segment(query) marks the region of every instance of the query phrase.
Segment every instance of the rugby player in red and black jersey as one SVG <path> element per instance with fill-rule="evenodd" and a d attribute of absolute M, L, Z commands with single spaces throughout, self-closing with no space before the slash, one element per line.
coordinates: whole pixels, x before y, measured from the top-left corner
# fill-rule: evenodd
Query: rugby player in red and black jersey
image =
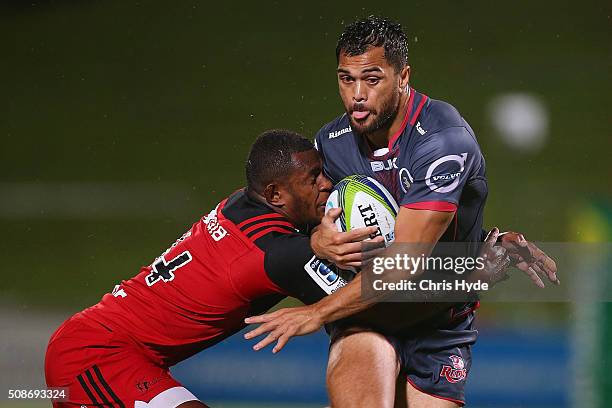
<path fill-rule="evenodd" d="M 292 132 L 278 130 L 265 132 L 253 143 L 246 166 L 247 187 L 232 194 L 196 223 L 164 253 L 132 278 L 121 282 L 97 304 L 72 316 L 50 338 L 44 368 L 48 387 L 69 387 L 69 401 L 54 403 L 55 407 L 206 407 L 170 375 L 169 367 L 245 328 L 244 318 L 265 311 L 285 297 L 292 296 L 307 304 L 315 302 L 346 284 L 336 268 L 317 259 L 310 246 L 308 231 L 320 222 L 332 184 L 323 174 L 320 156 L 311 142 Z M 353 240 L 363 240 L 374 228 L 353 231 Z"/>

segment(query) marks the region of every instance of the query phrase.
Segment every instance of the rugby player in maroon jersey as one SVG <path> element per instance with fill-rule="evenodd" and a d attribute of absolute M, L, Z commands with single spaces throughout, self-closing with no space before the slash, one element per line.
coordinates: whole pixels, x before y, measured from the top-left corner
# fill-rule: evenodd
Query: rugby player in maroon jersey
<path fill-rule="evenodd" d="M 314 139 L 323 159 L 324 173 L 335 183 L 352 174 L 366 175 L 378 180 L 394 196 L 400 207 L 395 226 L 395 243 L 420 243 L 430 252 L 437 242 L 457 242 L 471 244 L 475 252 L 487 234 L 482 228 L 483 212 L 488 191 L 484 160 L 472 129 L 455 108 L 448 103 L 430 98 L 410 86 L 407 39 L 400 26 L 384 18 L 370 17 L 346 26 L 336 48 L 338 85 L 345 112 L 321 128 Z M 381 299 L 361 298 L 362 273 L 345 288 L 311 306 L 283 310 L 250 319 L 248 323 L 265 323 L 248 334 L 247 339 L 269 331 L 268 336 L 256 345 L 256 350 L 278 340 L 274 351 L 280 350 L 291 336 L 310 333 L 328 322 L 331 339 L 327 381 L 332 407 L 374 406 L 453 407 L 464 405 L 464 388 L 471 364 L 471 347 L 478 337 L 472 321 L 479 302 L 471 301 L 460 304 L 398 305 L 388 307 L 387 319 L 396 319 L 398 327 L 402 325 L 406 316 L 423 315 L 425 311 L 435 312 L 426 323 L 400 334 L 384 332 L 374 327 L 363 327 L 341 319 L 371 307 Z M 359 253 L 360 243 L 337 231 L 333 221 L 340 211 L 332 211 L 313 234 L 311 244 L 318 256 L 341 266 L 359 266 L 361 261 Z M 539 287 L 544 285 L 540 275 L 558 284 L 555 262 L 518 233 L 507 233 L 499 236 L 501 245 L 509 250 L 516 266 L 527 274 Z M 458 375 L 448 376 L 450 366 Z M 498 230 L 494 229 L 491 238 L 497 239 Z"/>

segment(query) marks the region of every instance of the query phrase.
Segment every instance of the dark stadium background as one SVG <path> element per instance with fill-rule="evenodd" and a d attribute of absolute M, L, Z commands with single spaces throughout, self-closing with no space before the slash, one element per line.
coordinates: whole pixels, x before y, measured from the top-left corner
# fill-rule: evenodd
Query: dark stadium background
<path fill-rule="evenodd" d="M 485 224 L 522 231 L 531 241 L 611 241 L 611 207 L 612 6 L 607 1 L 431 2 L 194 2 L 129 1 L 7 1 L 0 6 L 0 138 L 0 253 L 2 257 L 0 293 L 3 344 L 0 348 L 1 389 L 41 387 L 40 361 L 50 330 L 68 315 L 94 303 L 122 279 L 134 275 L 141 265 L 148 264 L 216 203 L 244 183 L 243 162 L 252 139 L 268 128 L 290 128 L 312 137 L 319 127 L 341 112 L 335 76 L 335 42 L 345 23 L 370 14 L 382 14 L 401 22 L 410 38 L 411 85 L 428 95 L 454 104 L 475 129 L 487 161 L 490 192 Z M 603 374 L 605 365 L 612 361 L 602 347 L 611 346 L 610 304 L 593 306 L 608 312 L 576 330 L 580 315 L 574 303 L 484 304 L 479 315 L 483 339 L 475 346 L 474 385 L 468 388 L 468 399 L 481 406 L 595 406 L 612 398 L 612 384 Z M 224 406 L 269 406 L 269 400 L 288 407 L 291 400 L 322 407 L 324 400 L 325 335 L 291 343 L 285 357 L 257 356 L 258 391 L 248 392 L 248 381 L 232 385 L 232 371 L 218 371 L 213 389 L 197 383 L 198 367 L 223 367 L 225 354 L 204 353 L 180 374 L 208 402 L 210 394 Z M 543 143 L 516 148 L 502 138 L 490 117 L 492 100 L 507 93 L 520 93 L 541 102 L 548 125 Z M 295 375 L 305 361 L 315 361 L 313 388 L 300 393 L 299 382 L 279 390 L 278 376 Z M 249 345 L 237 338 L 223 347 L 227 355 L 250 359 Z M 575 332 L 596 327 L 601 338 L 577 341 Z M 536 385 L 512 386 L 531 371 Z M 600 354 L 590 355 L 581 341 L 599 344 Z M 584 371 L 595 379 L 582 389 L 579 377 Z M 491 375 L 478 375 L 479 365 L 489 367 Z M 0 407 L 11 406 L 0 393 Z M 523 360 L 537 364 L 521 370 Z M 581 355 L 597 361 L 589 367 Z"/>

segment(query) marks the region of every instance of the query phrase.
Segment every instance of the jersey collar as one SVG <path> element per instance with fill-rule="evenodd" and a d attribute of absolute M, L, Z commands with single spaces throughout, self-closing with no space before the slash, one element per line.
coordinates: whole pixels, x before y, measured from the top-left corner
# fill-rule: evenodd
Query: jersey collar
<path fill-rule="evenodd" d="M 424 94 L 417 92 L 412 88 L 409 89 L 410 94 L 407 111 L 400 128 L 392 137 L 389 141 L 388 148 L 390 152 L 396 147 L 396 143 L 403 133 L 409 134 L 412 128 L 417 122 L 422 110 L 429 98 L 429 97 Z M 407 132 L 406 130 L 409 125 L 410 128 Z"/>

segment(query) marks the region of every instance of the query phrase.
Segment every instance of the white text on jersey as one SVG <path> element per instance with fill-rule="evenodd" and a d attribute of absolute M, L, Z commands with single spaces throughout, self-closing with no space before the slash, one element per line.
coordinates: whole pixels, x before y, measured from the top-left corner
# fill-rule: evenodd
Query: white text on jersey
<path fill-rule="evenodd" d="M 329 139 L 335 138 L 340 136 L 346 133 L 348 133 L 352 131 L 352 130 L 350 126 L 337 131 L 331 132 L 329 134 Z"/>
<path fill-rule="evenodd" d="M 424 135 L 427 131 L 422 128 L 419 120 L 416 125 L 416 128 L 418 132 L 422 135 Z"/>
<path fill-rule="evenodd" d="M 217 210 L 218 206 L 213 210 L 206 216 L 202 220 L 203 223 L 207 225 L 207 230 L 209 234 L 210 234 L 214 241 L 219 241 L 227 235 L 227 230 L 220 225 L 219 224 L 217 218 Z"/>
<path fill-rule="evenodd" d="M 376 172 L 386 170 L 396 169 L 398 168 L 396 164 L 397 158 L 391 158 L 393 159 L 388 159 L 385 161 L 371 161 L 371 167 L 374 172 Z"/>

